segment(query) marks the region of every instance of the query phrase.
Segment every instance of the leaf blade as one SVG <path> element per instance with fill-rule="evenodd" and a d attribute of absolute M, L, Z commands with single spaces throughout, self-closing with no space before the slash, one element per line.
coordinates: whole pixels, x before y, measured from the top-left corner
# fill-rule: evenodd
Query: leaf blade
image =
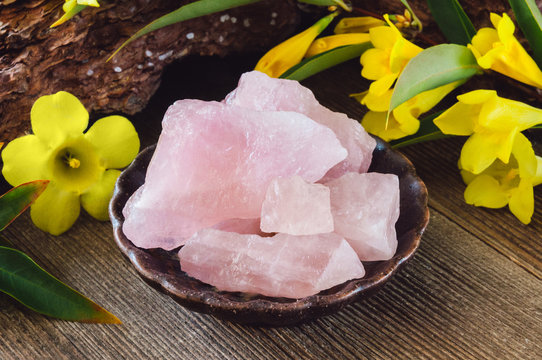
<path fill-rule="evenodd" d="M 46 180 L 37 180 L 29 183 L 22 184 L 12 189 L 0 197 L 0 231 L 4 230 L 10 223 L 30 206 L 45 189 L 50 181 Z"/>
<path fill-rule="evenodd" d="M 465 45 L 469 44 L 472 38 L 476 33 L 476 29 L 457 0 L 426 0 L 432 15 L 442 32 L 449 41 L 456 44 Z"/>
<path fill-rule="evenodd" d="M 242 6 L 261 1 L 262 0 L 199 0 L 185 5 L 153 21 L 138 31 L 122 44 L 107 60 L 108 61 L 116 55 L 120 50 L 133 41 L 151 32 L 176 23 L 229 9 Z"/>
<path fill-rule="evenodd" d="M 390 112 L 398 106 L 421 92 L 433 89 L 456 81 L 467 80 L 481 70 L 472 52 L 465 46 L 453 44 L 440 44 L 426 49 L 410 60 L 397 80 L 391 100 L 389 111 Z"/>
<path fill-rule="evenodd" d="M 361 56 L 361 54 L 372 46 L 370 42 L 360 44 L 341 46 L 311 57 L 306 59 L 284 72 L 279 78 L 283 78 L 300 81 L 336 65 L 355 58 Z"/>
<path fill-rule="evenodd" d="M 117 324 L 121 321 L 112 314 L 76 291 L 64 284 L 44 270 L 25 254 L 18 250 L 6 247 L 0 246 L 0 290 L 14 298 L 27 307 L 42 314 L 65 320 L 93 323 L 110 323 Z"/>
<path fill-rule="evenodd" d="M 533 57 L 538 66 L 542 68 L 542 15 L 534 0 L 508 0 L 514 13 L 517 21 L 524 35 L 527 39 L 533 51 Z"/>

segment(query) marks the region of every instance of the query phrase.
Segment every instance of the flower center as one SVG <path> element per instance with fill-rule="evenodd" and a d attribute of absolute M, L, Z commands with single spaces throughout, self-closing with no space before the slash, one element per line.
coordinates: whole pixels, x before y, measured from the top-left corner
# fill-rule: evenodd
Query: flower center
<path fill-rule="evenodd" d="M 70 168 L 74 168 L 75 169 L 79 168 L 81 164 L 80 160 L 74 157 L 73 156 L 71 153 L 67 152 L 64 157 L 64 161 Z"/>
<path fill-rule="evenodd" d="M 99 159 L 94 148 L 83 136 L 77 138 L 68 140 L 58 147 L 50 161 L 49 166 L 49 170 L 51 174 L 51 179 L 66 191 L 73 191 L 82 193 L 97 181 L 99 180 L 104 171 Z"/>

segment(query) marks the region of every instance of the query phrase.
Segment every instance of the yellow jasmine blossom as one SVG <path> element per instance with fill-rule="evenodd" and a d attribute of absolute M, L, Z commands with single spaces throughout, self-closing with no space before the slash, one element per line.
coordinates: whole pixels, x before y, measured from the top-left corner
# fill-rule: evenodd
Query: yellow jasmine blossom
<path fill-rule="evenodd" d="M 255 70 L 265 73 L 269 76 L 277 78 L 287 70 L 301 61 L 307 50 L 313 41 L 329 24 L 338 13 L 335 12 L 321 19 L 313 25 L 304 31 L 290 38 L 271 49 L 258 61 Z"/>
<path fill-rule="evenodd" d="M 366 17 L 350 17 L 341 19 L 338 23 L 334 29 L 334 34 L 355 33 L 363 33 L 367 32 L 372 28 L 378 26 L 385 26 L 387 22 L 383 21 L 383 20 L 368 16 Z"/>
<path fill-rule="evenodd" d="M 534 204 L 533 187 L 542 183 L 542 158 L 535 156 L 532 145 L 526 137 L 520 133 L 516 137 L 513 145 L 509 162 L 505 163 L 498 159 L 493 162 L 487 169 L 477 175 L 465 170 L 460 171 L 467 186 L 464 195 L 466 202 L 473 205 L 491 208 L 500 208 L 507 205 L 512 213 L 524 224 L 529 224 L 534 211 Z"/>
<path fill-rule="evenodd" d="M 475 90 L 457 97 L 458 102 L 435 119 L 434 122 L 444 134 L 470 136 L 461 150 L 460 167 L 465 170 L 475 174 L 479 174 L 494 162 L 498 157 L 503 163 L 508 163 L 514 142 L 520 132 L 538 124 L 542 124 L 542 110 L 520 102 L 499 97 L 495 90 Z"/>
<path fill-rule="evenodd" d="M 456 82 L 427 91 L 421 93 L 402 104 L 392 111 L 386 123 L 386 119 L 390 101 L 393 90 L 389 89 L 383 96 L 376 96 L 367 91 L 358 100 L 371 110 L 365 114 L 362 120 L 362 124 L 366 131 L 382 138 L 383 140 L 388 141 L 397 139 L 414 134 L 418 131 L 420 124 L 418 119 L 420 115 L 430 110 L 444 98 L 449 93 L 458 86 L 462 82 Z"/>
<path fill-rule="evenodd" d="M 540 88 L 542 88 L 542 72 L 535 62 L 526 51 L 514 36 L 515 27 L 508 15 L 504 14 L 502 17 L 491 12 L 490 19 L 495 28 L 481 28 L 473 38 L 469 47 L 477 59 L 478 64 L 485 69 L 491 69 L 524 83 Z"/>
<path fill-rule="evenodd" d="M 71 18 L 82 10 L 87 6 L 99 7 L 100 6 L 97 0 L 65 0 L 63 7 L 64 15 L 54 23 L 50 27 L 55 27 L 62 24 Z"/>
<path fill-rule="evenodd" d="M 370 35 L 367 33 L 353 33 L 349 34 L 345 34 L 333 35 L 319 38 L 314 41 L 310 46 L 305 54 L 305 57 L 310 57 L 332 49 L 341 46 L 357 44 L 365 43 L 370 41 Z"/>
<path fill-rule="evenodd" d="M 2 152 L 3 167 L 2 172 L 7 182 L 14 186 L 37 179 L 50 180 L 49 186 L 31 207 L 31 219 L 41 229 L 55 235 L 61 234 L 70 228 L 78 217 L 81 205 L 91 215 L 100 220 L 108 220 L 107 208 L 119 170 L 114 170 L 128 165 L 139 151 L 139 139 L 133 126 L 126 118 L 119 116 L 111 116 L 100 119 L 85 133 L 82 132 L 88 127 L 88 112 L 77 98 L 69 93 L 61 91 L 55 94 L 41 97 L 34 103 L 30 114 L 33 134 L 23 136 L 10 142 Z"/>
<path fill-rule="evenodd" d="M 379 96 L 384 95 L 392 86 L 410 59 L 414 57 L 423 50 L 423 49 L 403 38 L 400 32 L 389 20 L 388 15 L 384 15 L 385 20 L 388 22 L 389 26 L 380 26 L 369 29 L 370 38 L 374 48 L 368 50 L 361 56 L 360 61 L 363 67 L 361 75 L 370 80 L 375 80 L 370 84 L 369 92 Z"/>

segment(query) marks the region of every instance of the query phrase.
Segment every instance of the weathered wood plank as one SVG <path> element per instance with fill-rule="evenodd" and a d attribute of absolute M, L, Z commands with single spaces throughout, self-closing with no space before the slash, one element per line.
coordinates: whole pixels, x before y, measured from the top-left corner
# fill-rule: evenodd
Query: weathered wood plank
<path fill-rule="evenodd" d="M 188 311 L 144 283 L 115 247 L 109 224 L 97 222 L 86 215 L 65 235 L 55 238 L 41 233 L 32 226 L 28 216 L 24 216 L 6 231 L 17 245 L 54 273 L 118 315 L 123 321 L 123 325 L 89 325 L 52 320 L 31 313 L 5 297 L 1 297 L 0 323 L 5 324 L 0 331 L 0 357 L 4 359 L 28 357 L 67 358 L 85 357 L 90 359 L 113 358 L 227 358 L 231 359 L 272 358 L 284 359 L 293 358 L 449 358 L 482 359 L 486 358 L 533 359 L 542 351 L 542 282 L 513 263 L 446 218 L 437 211 L 433 211 L 432 219 L 419 252 L 408 267 L 372 298 L 349 307 L 337 314 L 299 327 L 273 329 L 245 327 Z"/>

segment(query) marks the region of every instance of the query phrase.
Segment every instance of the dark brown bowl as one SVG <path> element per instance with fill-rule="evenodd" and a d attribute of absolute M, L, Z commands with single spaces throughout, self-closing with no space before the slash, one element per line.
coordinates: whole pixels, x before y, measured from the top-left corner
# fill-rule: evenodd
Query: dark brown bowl
<path fill-rule="evenodd" d="M 334 313 L 350 303 L 369 296 L 382 287 L 412 256 L 419 245 L 421 236 L 429 221 L 429 213 L 427 205 L 427 191 L 425 185 L 417 176 L 414 168 L 408 159 L 381 140 L 377 138 L 377 146 L 373 154 L 373 161 L 369 170 L 373 172 L 390 173 L 398 175 L 400 183 L 400 216 L 396 225 L 398 240 L 398 248 L 394 257 L 387 261 L 365 262 L 366 275 L 364 278 L 351 280 L 315 295 L 299 299 L 276 298 L 236 292 L 219 291 L 212 286 L 190 277 L 181 270 L 177 256 L 178 250 L 166 251 L 159 249 L 142 249 L 135 246 L 122 232 L 123 219 L 122 210 L 130 196 L 144 183 L 147 168 L 156 146 L 148 147 L 139 154 L 134 161 L 119 177 L 109 209 L 116 242 L 121 250 L 130 260 L 140 275 L 147 283 L 170 296 L 180 304 L 192 310 L 214 315 L 220 318 L 240 323 L 277 326 L 291 325 Z"/>

